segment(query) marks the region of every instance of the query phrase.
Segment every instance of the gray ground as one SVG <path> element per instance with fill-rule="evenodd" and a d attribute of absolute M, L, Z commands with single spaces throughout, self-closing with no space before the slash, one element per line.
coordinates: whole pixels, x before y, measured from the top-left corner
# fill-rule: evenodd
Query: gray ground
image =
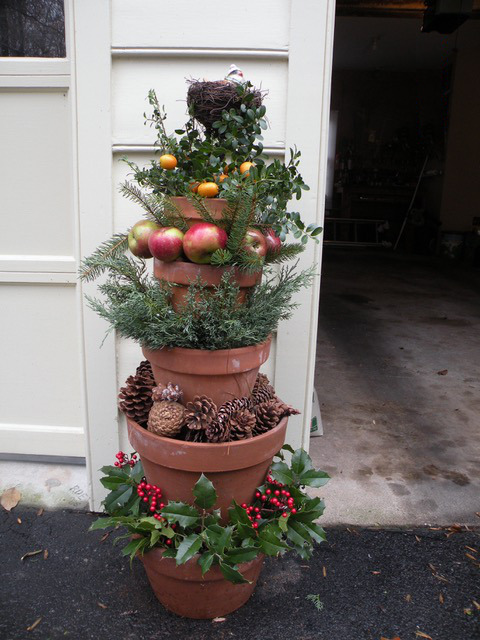
<path fill-rule="evenodd" d="M 332 480 L 322 492 L 327 500 L 326 520 L 331 523 L 383 524 L 480 523 L 474 512 L 480 512 L 480 274 L 449 267 L 434 259 L 396 256 L 392 252 L 331 249 L 325 252 L 322 277 L 316 375 L 316 388 L 320 398 L 325 435 L 312 440 L 311 452 L 316 464 L 332 474 Z"/>
<path fill-rule="evenodd" d="M 0 640 L 69 640 L 232 640 L 376 640 L 385 639 L 417 640 L 421 637 L 436 640 L 474 640 L 480 638 L 479 533 L 475 531 L 454 533 L 424 529 L 415 531 L 326 530 L 328 541 L 317 548 L 311 561 L 305 562 L 291 555 L 267 560 L 253 596 L 243 608 L 227 616 L 223 622 L 199 621 L 180 618 L 164 610 L 153 595 L 140 562 L 136 559 L 130 571 L 128 560 L 120 556 L 120 549 L 112 544 L 113 535 L 102 541 L 104 531 L 86 533 L 94 517 L 89 513 L 63 511 L 45 512 L 39 517 L 36 510 L 17 507 L 10 513 L 0 509 L 0 558 L 2 578 L 0 582 Z M 39 550 L 39 554 L 20 560 L 25 553 Z M 308 597 L 316 596 L 318 610 Z M 26 630 L 39 621 L 32 631 Z"/>

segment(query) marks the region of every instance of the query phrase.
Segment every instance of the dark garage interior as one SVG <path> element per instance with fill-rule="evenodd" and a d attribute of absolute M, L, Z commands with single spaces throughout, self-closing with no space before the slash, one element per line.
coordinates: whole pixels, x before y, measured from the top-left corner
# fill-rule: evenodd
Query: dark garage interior
<path fill-rule="evenodd" d="M 314 460 L 332 474 L 332 481 L 325 490 L 328 521 L 358 524 L 443 524 L 480 522 L 474 513 L 480 511 L 480 296 L 480 19 L 480 7 L 474 6 L 467 19 L 450 33 L 422 32 L 424 2 L 337 2 L 331 101 L 331 114 L 325 226 L 316 371 L 316 385 L 324 434 L 310 442 Z"/>

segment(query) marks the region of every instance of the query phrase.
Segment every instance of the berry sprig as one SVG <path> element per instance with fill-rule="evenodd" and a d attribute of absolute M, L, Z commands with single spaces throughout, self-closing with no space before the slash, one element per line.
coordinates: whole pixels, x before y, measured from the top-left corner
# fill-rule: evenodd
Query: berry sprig
<path fill-rule="evenodd" d="M 264 518 L 279 517 L 287 518 L 289 514 L 296 514 L 297 510 L 294 499 L 283 484 L 275 480 L 268 473 L 265 485 L 257 490 L 255 494 L 256 499 L 250 506 L 245 503 L 241 505 L 246 511 L 248 517 L 251 522 L 254 529 L 258 529 L 259 523 L 258 521 Z"/>
<path fill-rule="evenodd" d="M 129 459 L 129 455 L 123 452 L 124 451 L 119 451 L 116 455 L 116 460 L 114 464 L 115 467 L 122 468 L 126 466 L 134 467 L 137 462 L 137 454 L 132 454 Z"/>
<path fill-rule="evenodd" d="M 137 487 L 137 494 L 145 505 L 148 510 L 155 519 L 166 522 L 165 518 L 161 517 L 161 510 L 165 507 L 165 503 L 161 501 L 162 495 L 162 489 L 147 482 L 146 478 L 144 476 Z M 172 539 L 165 538 L 164 543 L 168 546 L 172 545 Z M 171 523 L 170 527 L 175 531 L 176 525 Z"/>

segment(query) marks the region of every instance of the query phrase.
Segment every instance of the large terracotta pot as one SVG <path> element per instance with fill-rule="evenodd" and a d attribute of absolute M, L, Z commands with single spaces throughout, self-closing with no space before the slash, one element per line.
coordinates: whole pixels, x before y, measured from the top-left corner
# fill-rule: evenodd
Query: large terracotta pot
<path fill-rule="evenodd" d="M 205 395 L 209 397 L 219 406 L 231 399 L 250 395 L 254 385 L 259 368 L 269 357 L 271 337 L 266 342 L 247 347 L 217 350 L 190 349 L 177 347 L 154 350 L 143 347 L 144 356 L 151 364 L 156 383 L 166 384 L 170 382 L 178 384 L 183 391 L 185 403 L 193 400 L 195 395 Z"/>
<path fill-rule="evenodd" d="M 214 485 L 218 498 L 214 508 L 221 508 L 223 523 L 228 519 L 228 510 L 234 498 L 238 504 L 251 502 L 257 487 L 263 484 L 274 455 L 280 450 L 284 443 L 288 417 L 284 417 L 275 428 L 261 435 L 250 439 L 225 443 L 197 443 L 158 436 L 141 427 L 132 420 L 127 419 L 129 440 L 133 448 L 140 456 L 147 481 L 161 487 L 165 499 L 193 503 L 192 489 L 203 472 Z"/>
<path fill-rule="evenodd" d="M 229 271 L 233 273 L 235 280 L 240 288 L 237 298 L 238 303 L 242 304 L 245 300 L 248 290 L 260 282 L 262 274 L 261 270 L 253 274 L 248 274 L 235 267 L 229 266 L 222 267 L 220 266 L 202 265 L 178 260 L 170 263 L 163 262 L 154 258 L 154 276 L 159 280 L 175 284 L 176 286 L 172 288 L 172 304 L 174 309 L 178 310 L 183 303 L 188 292 L 188 286 L 199 277 L 208 289 L 212 289 L 220 284 L 221 279 L 225 272 Z"/>
<path fill-rule="evenodd" d="M 187 198 L 183 196 L 175 196 L 171 198 L 172 202 L 176 205 L 187 219 L 190 226 L 202 220 L 201 216 L 198 213 L 195 208 Z M 217 220 L 221 220 L 223 216 L 223 211 L 227 204 L 227 200 L 219 198 L 204 198 L 202 201 L 210 212 L 213 219 Z"/>
<path fill-rule="evenodd" d="M 250 597 L 256 585 L 263 564 L 264 556 L 260 555 L 249 563 L 240 564 L 238 568 L 250 583 L 240 584 L 233 584 L 224 578 L 218 566 L 213 567 L 202 577 L 196 556 L 183 565 L 176 566 L 175 560 L 162 557 L 164 551 L 154 548 L 141 557 L 151 586 L 160 602 L 169 610 L 181 616 L 198 619 L 209 619 L 225 615 L 241 607 Z"/>

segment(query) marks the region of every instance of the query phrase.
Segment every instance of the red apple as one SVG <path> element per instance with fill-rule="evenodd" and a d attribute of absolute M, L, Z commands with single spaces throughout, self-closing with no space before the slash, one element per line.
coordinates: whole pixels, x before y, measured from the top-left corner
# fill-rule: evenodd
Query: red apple
<path fill-rule="evenodd" d="M 267 254 L 273 255 L 279 252 L 282 243 L 280 237 L 276 234 L 274 230 L 270 228 L 264 233 L 267 244 Z"/>
<path fill-rule="evenodd" d="M 267 252 L 267 241 L 264 235 L 258 230 L 253 228 L 248 228 L 242 244 L 243 249 L 248 253 L 252 254 L 256 254 L 261 257 L 265 256 Z"/>
<path fill-rule="evenodd" d="M 184 235 L 182 231 L 174 227 L 163 227 L 152 232 L 149 237 L 148 242 L 148 247 L 153 257 L 165 262 L 171 262 L 176 260 L 182 254 L 183 246 L 183 241 Z"/>
<path fill-rule="evenodd" d="M 153 231 L 160 229 L 160 226 L 155 222 L 148 220 L 141 220 L 132 227 L 128 235 L 128 245 L 132 254 L 138 257 L 147 258 L 151 258 L 152 255 L 148 247 L 148 241 L 149 237 Z"/>
<path fill-rule="evenodd" d="M 223 229 L 211 223 L 202 222 L 194 224 L 185 234 L 183 241 L 183 250 L 188 259 L 197 264 L 210 264 L 211 256 L 216 250 L 225 248 L 227 243 L 227 234 Z"/>

